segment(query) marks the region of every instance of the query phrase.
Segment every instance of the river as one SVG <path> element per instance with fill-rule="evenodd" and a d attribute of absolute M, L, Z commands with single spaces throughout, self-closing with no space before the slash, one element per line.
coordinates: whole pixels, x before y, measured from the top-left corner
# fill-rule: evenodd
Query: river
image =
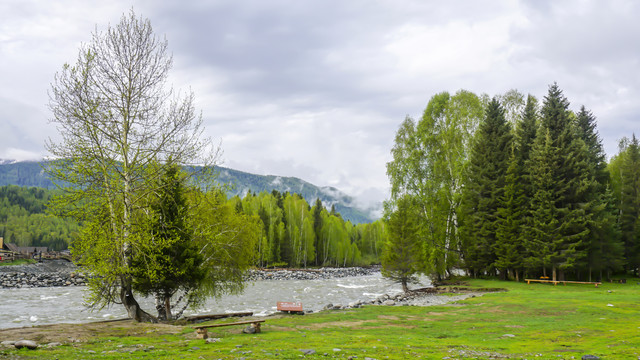
<path fill-rule="evenodd" d="M 302 302 L 305 310 L 319 311 L 329 303 L 346 305 L 351 302 L 371 300 L 383 294 L 394 295 L 402 291 L 400 285 L 383 278 L 379 272 L 371 275 L 315 280 L 258 280 L 248 286 L 242 295 L 227 295 L 217 299 L 211 299 L 201 308 L 196 311 L 186 310 L 186 315 L 252 311 L 256 316 L 265 316 L 276 312 L 276 302 L 281 301 L 291 301 Z M 0 289 L 0 328 L 10 328 L 57 323 L 81 323 L 93 321 L 126 318 L 126 312 L 120 304 L 101 311 L 90 312 L 83 305 L 84 287 L 51 287 L 43 288 Z M 149 299 L 139 299 L 143 307 L 148 311 L 153 310 L 153 301 Z M 431 285 L 428 278 L 422 277 L 417 287 L 426 287 Z"/>

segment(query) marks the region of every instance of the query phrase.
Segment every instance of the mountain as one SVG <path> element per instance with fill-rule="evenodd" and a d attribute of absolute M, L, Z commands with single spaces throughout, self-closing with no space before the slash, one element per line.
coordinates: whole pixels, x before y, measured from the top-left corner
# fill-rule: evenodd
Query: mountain
<path fill-rule="evenodd" d="M 258 175 L 222 167 L 216 167 L 219 173 L 218 178 L 218 183 L 228 185 L 229 189 L 226 193 L 230 196 L 238 195 L 242 197 L 249 191 L 255 193 L 276 190 L 282 193 L 287 192 L 300 194 L 312 206 L 318 197 L 329 210 L 334 205 L 336 210 L 346 220 L 356 223 L 365 223 L 372 222 L 375 218 L 371 209 L 363 209 L 358 206 L 355 199 L 332 187 L 320 187 L 294 177 L 283 177 L 271 175 Z M 54 189 L 55 185 L 43 170 L 44 162 L 28 161 L 18 162 L 0 159 L 0 186 L 8 185 L 31 186 Z"/>

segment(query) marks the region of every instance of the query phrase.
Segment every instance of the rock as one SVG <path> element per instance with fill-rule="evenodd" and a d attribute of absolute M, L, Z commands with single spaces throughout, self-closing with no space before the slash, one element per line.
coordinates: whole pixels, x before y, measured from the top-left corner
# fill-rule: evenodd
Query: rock
<path fill-rule="evenodd" d="M 37 348 L 39 346 L 38 345 L 35 341 L 27 340 L 22 340 L 15 342 L 14 345 L 17 349 L 26 348 L 30 349 L 32 350 Z"/>
<path fill-rule="evenodd" d="M 327 310 L 333 309 L 333 305 L 334 304 L 330 303 L 326 305 L 324 309 Z"/>
<path fill-rule="evenodd" d="M 48 343 L 46 346 L 50 348 L 55 347 L 57 347 L 63 345 L 59 342 L 50 342 L 52 343 Z"/>
<path fill-rule="evenodd" d="M 252 326 L 247 326 L 249 327 L 244 328 L 242 332 L 246 334 L 255 334 L 256 332 L 256 328 Z"/>
<path fill-rule="evenodd" d="M 585 355 L 580 359 L 585 360 L 599 360 L 600 358 L 598 356 L 592 355 Z"/>
<path fill-rule="evenodd" d="M 0 344 L 0 345 L 5 346 L 13 346 L 15 343 L 15 341 L 2 341 Z"/>
<path fill-rule="evenodd" d="M 395 305 L 395 301 L 393 300 L 385 300 L 383 303 L 383 305 L 388 306 L 393 306 Z"/>
<path fill-rule="evenodd" d="M 501 336 L 504 338 L 506 337 L 509 338 L 513 338 L 516 336 L 512 334 L 505 334 Z"/>
<path fill-rule="evenodd" d="M 306 355 L 312 355 L 316 353 L 316 351 L 312 349 L 300 349 L 300 351 Z"/>
<path fill-rule="evenodd" d="M 215 343 L 221 341 L 221 339 L 219 338 L 209 338 L 204 341 L 207 343 Z"/>

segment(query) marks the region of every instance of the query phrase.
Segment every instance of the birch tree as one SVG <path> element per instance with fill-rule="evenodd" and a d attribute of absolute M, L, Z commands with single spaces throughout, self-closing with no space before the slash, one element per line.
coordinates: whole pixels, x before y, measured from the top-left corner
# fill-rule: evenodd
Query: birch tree
<path fill-rule="evenodd" d="M 51 121 L 58 127 L 59 139 L 47 141 L 47 148 L 55 161 L 48 171 L 65 193 L 55 202 L 54 212 L 60 215 L 73 217 L 88 224 L 73 248 L 74 254 L 94 276 L 90 289 L 89 305 L 100 308 L 116 303 L 124 305 L 130 317 L 138 321 L 154 321 L 153 317 L 140 308 L 132 290 L 131 259 L 145 240 L 136 220 L 146 197 L 153 191 L 161 172 L 150 164 L 157 162 L 161 163 L 170 158 L 177 165 L 201 164 L 212 165 L 218 155 L 209 139 L 203 137 L 202 118 L 196 113 L 193 92 L 177 93 L 166 84 L 173 61 L 168 49 L 168 41 L 155 35 L 149 20 L 137 17 L 132 11 L 113 26 L 109 26 L 105 32 L 95 30 L 90 42 L 81 45 L 76 63 L 72 65 L 66 64 L 54 78 L 49 95 L 49 106 L 53 115 Z"/>

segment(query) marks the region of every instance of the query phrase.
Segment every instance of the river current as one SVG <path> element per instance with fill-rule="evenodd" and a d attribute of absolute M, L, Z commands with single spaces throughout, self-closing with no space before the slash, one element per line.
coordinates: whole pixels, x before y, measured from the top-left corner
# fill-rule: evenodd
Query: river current
<path fill-rule="evenodd" d="M 265 316 L 276 312 L 276 302 L 281 301 L 289 301 L 302 302 L 305 310 L 319 311 L 329 303 L 345 305 L 359 300 L 368 301 L 384 294 L 394 295 L 402 291 L 401 286 L 383 278 L 379 272 L 371 275 L 312 280 L 258 280 L 248 285 L 241 295 L 227 295 L 217 299 L 209 299 L 204 306 L 196 311 L 186 310 L 185 315 L 211 314 L 252 311 L 256 316 Z M 102 320 L 118 319 L 127 317 L 126 312 L 120 304 L 100 311 L 90 312 L 83 306 L 83 298 L 85 294 L 85 287 L 50 287 L 48 288 L 34 288 L 4 289 L 0 290 L 0 328 L 10 328 L 57 323 L 81 323 Z M 139 299 L 144 309 L 153 313 L 154 308 L 152 299 Z M 417 287 L 426 287 L 432 285 L 427 277 L 422 277 Z"/>

